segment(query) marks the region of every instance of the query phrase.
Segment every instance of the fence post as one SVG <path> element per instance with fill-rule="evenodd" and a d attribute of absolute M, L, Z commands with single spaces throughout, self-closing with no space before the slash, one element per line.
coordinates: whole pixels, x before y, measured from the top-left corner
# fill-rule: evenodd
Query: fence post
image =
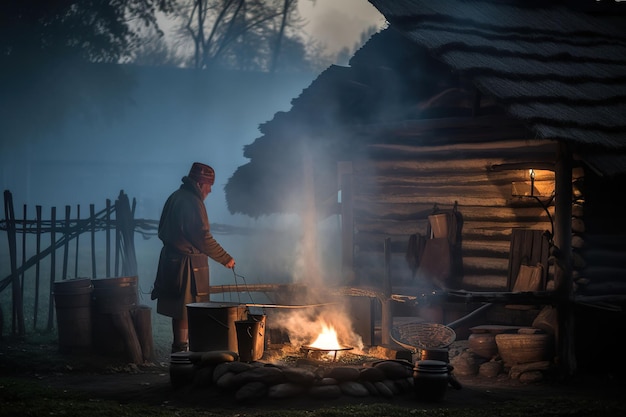
<path fill-rule="evenodd" d="M 115 247 L 114 251 L 115 255 L 115 275 L 120 277 L 120 250 L 121 252 L 120 246 L 121 234 L 119 228 L 119 213 L 116 212 L 115 239 Z M 117 208 L 117 200 L 115 205 Z"/>
<path fill-rule="evenodd" d="M 7 220 L 7 233 L 10 255 L 10 263 L 12 278 L 12 291 L 13 313 L 12 328 L 13 334 L 17 333 L 21 336 L 25 335 L 23 309 L 23 300 L 21 296 L 21 289 L 19 277 L 17 273 L 16 258 L 16 230 L 15 219 L 12 195 L 7 189 L 4 193 L 5 213 L 5 217 Z"/>
<path fill-rule="evenodd" d="M 25 203 L 23 206 L 23 212 L 22 235 L 22 264 L 21 262 L 22 269 L 20 283 L 21 281 L 21 298 L 23 303 L 24 295 L 24 290 L 25 270 L 23 269 L 26 262 L 26 228 L 27 210 L 27 206 Z"/>
<path fill-rule="evenodd" d="M 95 279 L 96 277 L 96 270 L 95 247 L 95 232 L 96 226 L 95 207 L 93 203 L 90 206 L 90 210 L 91 232 L 91 248 L 92 270 L 92 278 Z"/>
<path fill-rule="evenodd" d="M 67 279 L 68 261 L 69 243 L 69 239 L 65 239 L 64 247 L 63 260 L 62 280 Z M 63 234 L 66 238 L 69 234 L 70 228 L 70 220 L 71 208 L 68 204 L 65 207 L 65 217 Z"/>
<path fill-rule="evenodd" d="M 80 206 L 78 203 L 77 208 L 76 228 L 77 230 L 76 235 L 75 256 L 75 260 L 74 277 L 78 279 L 78 267 L 79 251 L 79 247 L 80 225 Z"/>
<path fill-rule="evenodd" d="M 56 259 L 55 257 L 56 253 L 56 207 L 51 207 L 51 226 L 50 233 L 51 237 L 50 268 L 50 277 L 49 300 L 49 306 L 48 317 L 47 330 L 49 331 L 53 329 L 54 312 L 53 285 L 55 281 Z"/>
<path fill-rule="evenodd" d="M 121 247 L 122 263 L 122 274 L 126 276 L 133 276 L 137 274 L 136 254 L 134 248 L 134 227 L 133 210 L 131 210 L 130 202 L 127 195 L 121 191 L 115 204 L 116 210 L 116 230 L 118 230 L 119 242 Z"/>
<path fill-rule="evenodd" d="M 110 228 L 111 230 L 111 220 L 110 216 L 111 210 L 111 200 L 107 198 L 106 203 L 106 207 L 105 220 L 106 226 L 105 230 L 106 236 L 106 249 L 105 247 L 106 253 L 106 276 L 111 277 L 110 267 L 111 261 L 110 247 L 111 245 Z"/>
<path fill-rule="evenodd" d="M 77 220 L 71 219 L 71 206 L 65 206 L 65 218 L 57 220 L 57 207 L 51 207 L 50 220 L 43 220 L 42 205 L 36 205 L 36 220 L 27 220 L 28 206 L 24 205 L 24 220 L 15 220 L 12 195 L 8 189 L 4 193 L 6 219 L 2 226 L 7 233 L 11 273 L 0 280 L 0 292 L 12 284 L 12 332 L 21 336 L 25 335 L 24 304 L 25 289 L 31 279 L 24 273 L 31 267 L 35 266 L 34 291 L 33 329 L 37 331 L 41 296 L 41 261 L 49 255 L 49 295 L 47 325 L 47 331 L 52 330 L 56 325 L 56 316 L 54 290 L 57 269 L 56 262 L 56 250 L 64 246 L 63 273 L 62 281 L 71 276 L 69 266 L 70 239 L 76 238 L 76 256 L 74 274 L 78 279 L 79 245 L 78 238 L 81 233 L 91 232 L 91 252 L 93 277 L 96 278 L 96 231 L 107 231 L 107 257 L 110 262 L 111 240 L 112 228 L 116 228 L 117 237 L 116 246 L 116 269 L 119 257 L 124 275 L 137 275 L 137 262 L 134 244 L 135 223 L 134 216 L 136 201 L 130 206 L 128 197 L 121 191 L 120 196 L 119 207 L 112 207 L 111 200 L 107 200 L 107 209 L 96 213 L 93 203 L 90 207 L 91 217 L 81 222 L 80 216 L 80 205 L 77 206 Z M 24 236 L 28 232 L 35 232 L 36 253 L 27 259 L 27 251 L 28 239 Z M 17 239 L 17 232 L 23 233 L 22 246 L 23 260 L 18 268 Z M 50 233 L 50 245 L 42 249 L 43 233 Z M 120 212 L 118 221 L 110 218 L 117 208 Z M 9 315 L 0 312 L 0 337 L 2 329 L 2 320 Z M 56 235 L 59 230 L 64 235 L 57 240 Z M 107 261 L 107 275 L 109 275 L 111 263 Z M 18 229 L 18 223 L 23 226 Z"/>
<path fill-rule="evenodd" d="M 34 315 L 33 328 L 36 329 L 38 316 L 39 294 L 40 280 L 40 263 L 39 258 L 41 247 L 41 239 L 42 217 L 42 205 L 36 205 L 36 257 L 35 286 Z"/>

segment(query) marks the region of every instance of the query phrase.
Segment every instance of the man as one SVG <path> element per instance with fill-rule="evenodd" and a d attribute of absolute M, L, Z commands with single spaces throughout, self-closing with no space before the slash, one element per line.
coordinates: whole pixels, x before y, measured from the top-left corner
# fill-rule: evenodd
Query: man
<path fill-rule="evenodd" d="M 188 321 L 186 303 L 209 301 L 209 272 L 208 257 L 230 269 L 234 268 L 235 261 L 212 236 L 204 201 L 211 191 L 215 178 L 215 172 L 210 166 L 194 161 L 188 175 L 182 178 L 182 185 L 167 198 L 159 221 L 158 236 L 163 243 L 151 298 L 157 300 L 157 313 L 171 317 L 173 334 L 172 352 L 184 351 L 188 350 Z"/>

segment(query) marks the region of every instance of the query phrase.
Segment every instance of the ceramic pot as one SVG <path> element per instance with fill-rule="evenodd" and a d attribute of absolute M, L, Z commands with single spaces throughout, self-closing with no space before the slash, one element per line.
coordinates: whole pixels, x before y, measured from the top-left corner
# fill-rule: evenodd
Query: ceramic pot
<path fill-rule="evenodd" d="M 189 352 L 177 352 L 170 355 L 170 368 L 169 366 L 170 381 L 171 385 L 176 388 L 189 384 L 193 381 L 195 373 L 195 368 L 189 357 Z"/>
<path fill-rule="evenodd" d="M 468 346 L 471 351 L 478 356 L 486 359 L 490 359 L 498 354 L 498 347 L 496 343 L 496 335 L 492 333 L 471 333 L 468 338 Z"/>
<path fill-rule="evenodd" d="M 431 402 L 437 402 L 444 399 L 447 388 L 450 378 L 449 371 L 449 367 L 446 362 L 434 360 L 421 360 L 416 363 L 413 374 L 414 386 L 414 392 L 416 400 Z"/>

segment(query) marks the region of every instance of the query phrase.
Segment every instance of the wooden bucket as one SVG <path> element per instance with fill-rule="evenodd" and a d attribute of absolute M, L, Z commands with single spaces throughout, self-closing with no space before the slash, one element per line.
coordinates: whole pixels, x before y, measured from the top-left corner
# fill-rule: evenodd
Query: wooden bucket
<path fill-rule="evenodd" d="M 201 303 L 192 303 L 186 305 L 188 317 L 189 333 L 189 350 L 195 352 L 202 352 L 224 350 L 238 352 L 237 332 L 235 322 L 246 318 L 247 307 L 243 304 L 223 302 L 205 302 Z"/>

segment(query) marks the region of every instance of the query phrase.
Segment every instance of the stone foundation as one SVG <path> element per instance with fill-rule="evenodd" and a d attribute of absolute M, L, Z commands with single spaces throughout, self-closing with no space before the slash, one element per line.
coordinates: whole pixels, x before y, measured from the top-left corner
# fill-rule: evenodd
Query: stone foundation
<path fill-rule="evenodd" d="M 333 399 L 345 395 L 355 397 L 375 396 L 389 398 L 396 396 L 412 396 L 414 392 L 413 379 L 413 363 L 405 360 L 377 360 L 366 362 L 360 365 L 344 365 L 340 363 L 316 363 L 310 360 L 299 360 L 295 365 L 285 365 L 262 362 L 247 363 L 238 361 L 236 352 L 189 352 L 185 354 L 178 353 L 170 368 L 171 383 L 176 387 L 191 385 L 196 389 L 217 389 L 226 394 L 234 395 L 235 400 L 243 403 L 268 398 L 276 399 L 303 396 L 320 399 Z"/>

